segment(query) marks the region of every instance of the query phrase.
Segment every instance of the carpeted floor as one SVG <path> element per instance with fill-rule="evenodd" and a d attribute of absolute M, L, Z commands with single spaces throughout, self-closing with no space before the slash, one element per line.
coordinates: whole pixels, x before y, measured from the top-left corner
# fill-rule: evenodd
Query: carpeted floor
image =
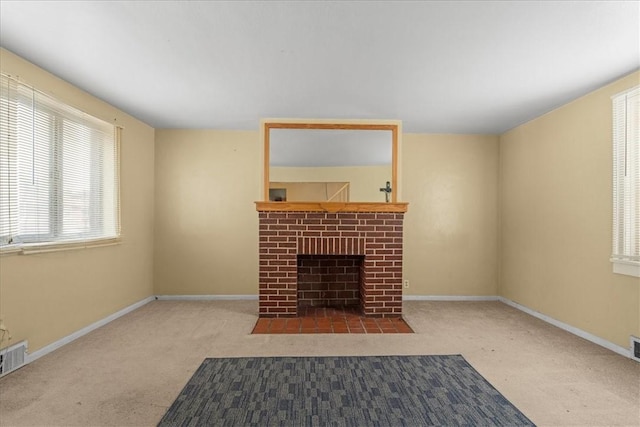
<path fill-rule="evenodd" d="M 533 426 L 532 422 L 494 388 L 460 355 L 439 356 L 385 356 L 327 357 L 207 358 L 200 366 L 161 420 L 159 426 L 247 426 L 251 425 L 318 426 L 323 425 L 360 426 L 488 425 Z"/>

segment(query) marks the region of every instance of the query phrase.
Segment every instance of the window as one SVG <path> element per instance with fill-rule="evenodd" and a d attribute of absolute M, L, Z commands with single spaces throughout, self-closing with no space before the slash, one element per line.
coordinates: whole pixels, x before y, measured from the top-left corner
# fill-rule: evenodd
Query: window
<path fill-rule="evenodd" d="M 45 245 L 61 245 L 70 246 L 117 238 L 120 232 L 119 217 L 119 155 L 118 128 L 64 104 L 8 76 L 0 75 L 0 247 L 3 251 L 20 249 L 24 251 Z"/>
<path fill-rule="evenodd" d="M 613 97 L 613 237 L 613 248 L 612 261 L 614 265 L 614 272 L 640 277 L 640 85 L 630 90 Z"/>

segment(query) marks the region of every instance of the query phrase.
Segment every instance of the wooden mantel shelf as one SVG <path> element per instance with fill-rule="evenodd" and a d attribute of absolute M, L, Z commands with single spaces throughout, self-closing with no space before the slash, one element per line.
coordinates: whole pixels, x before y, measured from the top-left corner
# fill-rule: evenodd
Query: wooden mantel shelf
<path fill-rule="evenodd" d="M 263 202 L 256 202 L 256 211 L 263 211 L 298 212 L 375 212 L 403 213 L 408 211 L 408 203 L 405 202 L 399 203 L 355 202 Z"/>

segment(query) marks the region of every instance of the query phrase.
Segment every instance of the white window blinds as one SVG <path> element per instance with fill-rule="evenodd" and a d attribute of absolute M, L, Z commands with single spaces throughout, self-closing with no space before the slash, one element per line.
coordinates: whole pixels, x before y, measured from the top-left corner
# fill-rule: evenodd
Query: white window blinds
<path fill-rule="evenodd" d="M 120 234 L 119 215 L 119 146 L 117 129 L 112 125 L 81 112 L 7 76 L 0 75 L 0 247 L 18 247 L 30 244 L 52 244 L 115 238 Z"/>
<path fill-rule="evenodd" d="M 640 265 L 640 86 L 631 90 L 613 97 L 613 202 L 614 206 L 613 219 L 613 248 L 612 261 L 625 263 L 633 265 Z"/>

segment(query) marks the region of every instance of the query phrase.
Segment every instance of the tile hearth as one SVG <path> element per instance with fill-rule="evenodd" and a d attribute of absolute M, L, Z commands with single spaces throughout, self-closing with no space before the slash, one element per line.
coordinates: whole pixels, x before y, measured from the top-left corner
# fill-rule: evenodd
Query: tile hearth
<path fill-rule="evenodd" d="M 251 334 L 306 334 L 339 333 L 364 334 L 413 333 L 413 331 L 403 319 L 395 318 L 365 317 L 358 313 L 356 308 L 350 307 L 340 308 L 318 307 L 307 307 L 298 309 L 299 317 L 281 318 L 259 318 Z"/>

